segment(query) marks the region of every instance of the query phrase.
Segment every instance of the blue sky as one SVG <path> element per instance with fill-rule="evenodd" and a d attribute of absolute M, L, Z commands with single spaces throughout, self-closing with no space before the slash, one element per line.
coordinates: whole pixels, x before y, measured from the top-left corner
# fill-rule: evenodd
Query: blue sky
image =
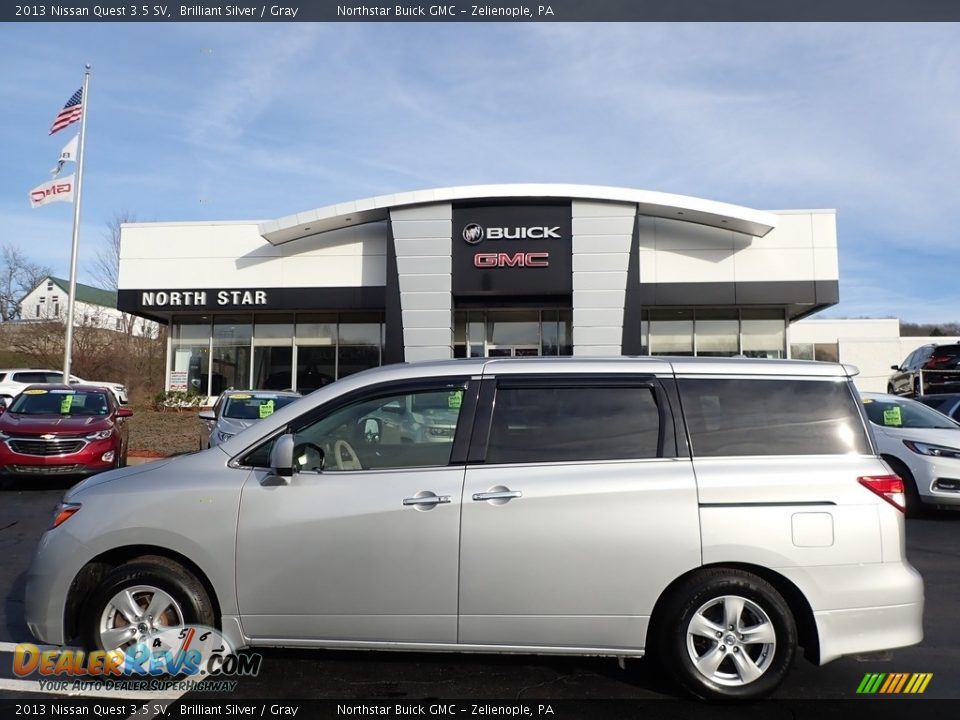
<path fill-rule="evenodd" d="M 26 193 L 45 179 L 73 129 L 46 136 L 54 115 L 82 81 L 83 62 L 93 64 L 81 228 L 80 280 L 86 282 L 110 218 L 124 211 L 143 221 L 266 219 L 372 195 L 452 185 L 506 182 L 568 182 L 632 187 L 704 197 L 761 209 L 837 208 L 842 302 L 828 316 L 896 316 L 909 321 L 960 321 L 960 232 L 960 26 L 941 24 L 262 24 L 77 24 L 0 25 L 0 208 L 5 238 L 62 276 L 68 272 L 72 206 L 58 203 L 31 210 Z"/>

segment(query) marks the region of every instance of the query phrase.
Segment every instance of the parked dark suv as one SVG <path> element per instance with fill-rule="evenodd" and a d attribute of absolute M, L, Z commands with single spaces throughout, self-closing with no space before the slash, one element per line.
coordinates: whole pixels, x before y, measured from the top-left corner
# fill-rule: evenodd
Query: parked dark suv
<path fill-rule="evenodd" d="M 960 391 L 960 344 L 940 345 L 931 344 L 920 347 L 908 356 L 900 366 L 890 366 L 895 372 L 888 381 L 887 393 L 916 397 L 931 393 Z"/>

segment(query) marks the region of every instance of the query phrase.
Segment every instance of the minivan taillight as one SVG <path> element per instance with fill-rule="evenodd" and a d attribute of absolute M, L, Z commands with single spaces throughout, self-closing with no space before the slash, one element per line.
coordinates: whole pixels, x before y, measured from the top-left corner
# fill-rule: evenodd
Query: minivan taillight
<path fill-rule="evenodd" d="M 866 476 L 857 478 L 859 483 L 885 500 L 902 512 L 905 512 L 905 498 L 903 481 L 898 475 L 885 475 L 881 476 Z"/>

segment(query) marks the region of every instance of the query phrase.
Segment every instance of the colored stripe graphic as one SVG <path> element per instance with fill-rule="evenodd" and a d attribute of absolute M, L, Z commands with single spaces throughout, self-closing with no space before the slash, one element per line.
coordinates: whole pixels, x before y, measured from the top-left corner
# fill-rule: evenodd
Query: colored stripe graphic
<path fill-rule="evenodd" d="M 932 679 L 933 673 L 866 673 L 856 689 L 856 694 L 920 694 L 924 692 Z"/>

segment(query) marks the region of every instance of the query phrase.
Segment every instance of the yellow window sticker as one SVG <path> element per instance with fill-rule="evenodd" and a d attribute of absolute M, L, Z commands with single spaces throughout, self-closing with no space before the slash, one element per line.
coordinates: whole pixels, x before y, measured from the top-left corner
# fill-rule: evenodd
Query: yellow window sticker
<path fill-rule="evenodd" d="M 902 426 L 902 421 L 901 408 L 898 406 L 892 406 L 892 407 L 885 409 L 883 413 L 883 417 L 884 425 L 898 427 Z"/>
<path fill-rule="evenodd" d="M 44 389 L 31 389 L 23 391 L 23 395 L 35 395 L 46 394 L 48 391 Z"/>
<path fill-rule="evenodd" d="M 259 415 L 260 419 L 266 418 L 273 414 L 274 410 L 274 402 L 272 399 L 259 405 Z"/>
<path fill-rule="evenodd" d="M 249 394 L 235 394 L 230 396 L 232 399 L 239 400 L 246 400 L 251 398 L 252 396 Z"/>
<path fill-rule="evenodd" d="M 457 390 L 452 392 L 448 396 L 448 409 L 460 409 L 462 402 L 463 390 Z"/>
<path fill-rule="evenodd" d="M 72 394 L 62 396 L 60 404 L 60 414 L 69 414 L 72 406 L 74 395 Z"/>

